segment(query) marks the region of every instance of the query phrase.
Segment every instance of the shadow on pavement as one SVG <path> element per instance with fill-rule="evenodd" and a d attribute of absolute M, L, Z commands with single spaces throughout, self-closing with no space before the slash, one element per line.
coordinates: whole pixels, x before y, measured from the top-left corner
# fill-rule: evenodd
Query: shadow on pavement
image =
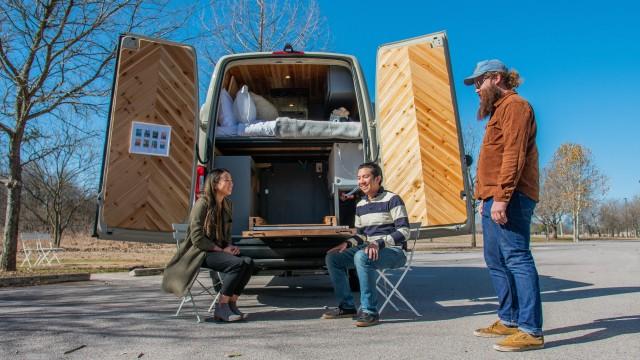
<path fill-rule="evenodd" d="M 206 338 L 207 332 L 187 334 L 195 323 L 190 311 L 178 318 L 173 317 L 180 300 L 172 295 L 161 292 L 159 280 L 132 279 L 124 281 L 95 281 L 63 285 L 8 289 L 0 289 L 0 334 L 39 336 L 50 333 L 91 334 L 103 336 L 159 338 L 171 341 L 196 336 Z M 479 267 L 456 267 L 414 266 L 399 289 L 423 316 L 416 318 L 407 308 L 397 312 L 390 308 L 384 310 L 381 317 L 388 322 L 427 321 L 452 319 L 496 312 L 496 301 L 487 270 Z M 268 321 L 289 321 L 318 319 L 327 306 L 336 306 L 331 284 L 327 275 L 314 275 L 286 278 L 274 278 L 264 287 L 257 278 L 246 291 L 250 295 L 242 307 L 250 316 L 249 320 L 258 324 L 253 328 L 247 328 L 247 336 L 264 334 Z M 545 302 L 599 297 L 640 291 L 640 287 L 623 287 L 578 289 L 592 284 L 545 276 L 540 277 Z M 617 334 L 636 333 L 640 325 L 637 317 L 598 320 L 591 324 L 550 330 L 548 334 L 606 328 L 593 334 L 549 344 L 555 346 L 576 342 L 596 340 Z M 204 314 L 211 300 L 204 298 L 197 303 Z M 297 331 L 287 327 L 269 334 L 274 336 L 282 335 L 282 331 Z"/>
<path fill-rule="evenodd" d="M 578 344 L 607 339 L 616 336 L 628 334 L 635 334 L 640 333 L 640 315 L 635 315 L 631 316 L 627 316 L 599 319 L 590 323 L 553 329 L 545 331 L 545 335 L 552 335 L 569 333 L 577 331 L 595 330 L 595 331 L 576 337 L 549 342 L 545 343 L 545 348 L 555 347 L 573 344 Z"/>
<path fill-rule="evenodd" d="M 496 312 L 497 302 L 487 269 L 478 267 L 444 267 L 414 266 L 405 278 L 399 290 L 423 316 L 417 317 L 405 306 L 400 306 L 401 311 L 397 312 L 391 308 L 385 308 L 381 318 L 413 318 L 417 321 L 427 321 L 444 320 Z M 266 287 L 248 289 L 247 293 L 257 295 L 258 301 L 262 304 L 275 307 L 284 307 L 296 315 L 288 315 L 288 319 L 299 319 L 305 317 L 318 318 L 324 310 L 305 310 L 298 313 L 292 310 L 299 309 L 320 308 L 337 305 L 333 296 L 332 287 L 328 276 L 316 276 L 284 277 L 274 277 Z M 640 291 L 640 287 L 624 287 L 579 289 L 593 284 L 540 275 L 540 280 L 543 302 L 550 302 L 599 297 Z M 277 310 L 272 316 L 266 313 L 261 315 L 270 320 L 279 320 Z M 359 294 L 354 292 L 355 301 L 359 303 Z M 476 303 L 469 306 L 469 301 Z"/>

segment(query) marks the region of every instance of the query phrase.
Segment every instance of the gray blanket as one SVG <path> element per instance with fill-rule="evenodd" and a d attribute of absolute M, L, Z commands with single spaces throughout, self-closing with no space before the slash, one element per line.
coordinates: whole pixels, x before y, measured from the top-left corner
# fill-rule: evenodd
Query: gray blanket
<path fill-rule="evenodd" d="M 276 137 L 283 138 L 326 138 L 349 139 L 360 139 L 362 135 L 361 122 L 337 122 L 310 120 L 301 120 L 284 117 L 276 119 L 277 124 L 276 129 Z"/>

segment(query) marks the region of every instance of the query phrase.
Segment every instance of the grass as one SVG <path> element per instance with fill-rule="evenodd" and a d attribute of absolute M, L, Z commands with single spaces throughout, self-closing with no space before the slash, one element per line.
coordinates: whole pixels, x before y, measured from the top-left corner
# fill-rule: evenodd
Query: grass
<path fill-rule="evenodd" d="M 65 251 L 57 253 L 61 260 L 62 264 L 42 265 L 31 268 L 19 266 L 16 272 L 0 272 L 0 278 L 85 272 L 95 273 L 100 272 L 106 272 L 127 271 L 135 267 L 162 267 L 168 262 L 175 252 L 175 244 L 152 244 L 107 240 L 99 240 L 84 234 L 65 235 L 61 244 Z M 416 250 L 449 250 L 453 251 L 471 249 L 471 235 L 429 239 L 420 239 L 416 246 Z M 532 235 L 532 243 L 543 243 L 547 242 L 545 235 Z M 552 242 L 573 242 L 570 235 L 548 240 Z M 24 254 L 19 243 L 17 263 L 21 264 L 24 258 Z M 478 234 L 476 238 L 478 248 L 482 248 L 482 235 Z M 584 241 L 595 240 L 605 240 L 600 238 L 585 238 Z M 615 240 L 639 240 L 637 239 L 615 238 Z"/>
<path fill-rule="evenodd" d="M 175 253 L 175 244 L 150 244 L 108 240 L 99 240 L 84 234 L 76 234 L 63 237 L 61 245 L 64 251 L 56 253 L 62 262 L 58 265 L 55 259 L 51 265 L 40 265 L 36 267 L 21 266 L 14 272 L 0 272 L 0 278 L 69 273 L 88 272 L 92 273 L 101 272 L 127 271 L 135 267 L 163 267 Z M 24 258 L 20 243 L 18 247 L 17 265 L 21 264 Z M 34 263 L 34 254 L 31 259 Z"/>

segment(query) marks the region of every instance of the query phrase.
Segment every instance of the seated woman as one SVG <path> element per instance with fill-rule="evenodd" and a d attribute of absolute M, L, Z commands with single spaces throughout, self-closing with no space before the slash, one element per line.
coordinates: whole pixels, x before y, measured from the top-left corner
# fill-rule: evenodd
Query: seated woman
<path fill-rule="evenodd" d="M 221 291 L 221 297 L 215 307 L 214 318 L 226 322 L 235 321 L 243 319 L 244 315 L 237 307 L 238 298 L 250 279 L 253 271 L 253 260 L 248 257 L 239 256 L 239 248 L 231 244 L 231 232 L 232 204 L 228 197 L 233 191 L 233 183 L 231 175 L 227 169 L 214 169 L 205 179 L 204 193 L 196 202 L 190 214 L 187 235 L 180 244 L 177 252 L 168 264 L 164 272 L 162 287 L 164 291 L 170 292 L 180 297 L 184 296 L 198 274 L 201 266 L 223 273 L 223 283 Z"/>

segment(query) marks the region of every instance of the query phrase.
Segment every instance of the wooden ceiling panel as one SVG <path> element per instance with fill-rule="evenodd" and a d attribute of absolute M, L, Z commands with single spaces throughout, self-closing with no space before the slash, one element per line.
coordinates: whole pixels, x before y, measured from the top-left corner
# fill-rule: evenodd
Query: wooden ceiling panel
<path fill-rule="evenodd" d="M 243 65 L 230 68 L 227 72 L 223 83 L 225 88 L 229 88 L 232 76 L 238 87 L 246 84 L 250 91 L 270 99 L 271 89 L 308 89 L 310 100 L 323 100 L 326 95 L 328 65 L 300 64 L 266 64 L 264 65 Z M 236 94 L 231 94 L 234 98 Z"/>

